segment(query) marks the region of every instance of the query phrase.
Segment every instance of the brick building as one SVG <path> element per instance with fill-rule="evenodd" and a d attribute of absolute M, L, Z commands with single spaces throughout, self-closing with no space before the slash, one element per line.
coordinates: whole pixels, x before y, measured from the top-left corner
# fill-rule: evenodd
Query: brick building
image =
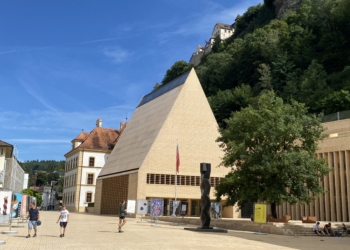
<path fill-rule="evenodd" d="M 200 186 L 200 179 L 199 166 L 201 162 L 212 163 L 211 180 L 211 199 L 214 199 L 214 188 L 230 169 L 219 167 L 223 153 L 215 139 L 219 138 L 218 126 L 194 69 L 184 74 L 154 91 L 143 97 L 137 107 L 125 131 L 120 137 L 105 165 L 102 169 L 96 182 L 95 214 L 117 214 L 119 200 L 139 199 L 164 198 L 164 215 L 167 215 L 167 206 L 175 195 L 175 184 L 176 147 L 178 143 L 181 163 L 177 181 L 177 199 L 187 201 L 189 205 L 188 216 L 199 216 Z M 226 207 L 223 211 L 223 217 L 239 217 L 241 213 L 232 207 Z"/>

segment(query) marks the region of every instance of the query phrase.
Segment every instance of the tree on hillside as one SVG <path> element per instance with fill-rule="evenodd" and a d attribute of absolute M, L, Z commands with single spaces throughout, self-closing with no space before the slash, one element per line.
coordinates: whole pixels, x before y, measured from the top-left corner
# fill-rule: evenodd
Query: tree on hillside
<path fill-rule="evenodd" d="M 320 117 L 307 114 L 307 107 L 294 101 L 289 104 L 284 104 L 282 99 L 277 97 L 272 91 L 266 91 L 257 98 L 253 104 L 233 114 L 230 118 L 226 120 L 227 128 L 221 130 L 221 135 L 218 139 L 225 153 L 222 163 L 223 166 L 232 168 L 231 172 L 224 178 L 216 188 L 216 196 L 219 201 L 222 196 L 227 197 L 227 205 L 233 205 L 237 203 L 241 207 L 248 202 L 264 201 L 271 206 L 272 216 L 277 218 L 276 206 L 286 202 L 293 204 L 297 202 L 304 203 L 309 203 L 319 194 L 323 191 L 318 180 L 328 173 L 329 169 L 324 159 L 316 159 L 317 142 L 323 138 L 322 133 L 324 129 L 320 123 Z"/>
<path fill-rule="evenodd" d="M 36 186 L 42 186 L 47 184 L 48 180 L 48 175 L 45 173 L 41 173 L 41 172 L 37 174 L 36 181 Z"/>
<path fill-rule="evenodd" d="M 166 71 L 166 74 L 163 79 L 160 86 L 165 84 L 169 82 L 186 72 L 190 70 L 193 66 L 193 65 L 182 60 L 174 63 L 171 68 Z"/>
<path fill-rule="evenodd" d="M 24 189 L 22 192 L 22 194 L 27 194 L 27 195 L 35 197 L 37 201 L 37 206 L 40 206 L 42 203 L 42 197 L 39 192 L 29 189 Z"/>

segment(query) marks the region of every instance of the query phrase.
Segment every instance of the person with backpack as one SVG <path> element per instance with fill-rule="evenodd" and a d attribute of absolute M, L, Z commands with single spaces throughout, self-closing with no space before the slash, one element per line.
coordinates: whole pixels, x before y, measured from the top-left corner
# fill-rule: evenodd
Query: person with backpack
<path fill-rule="evenodd" d="M 56 223 L 58 223 L 60 220 L 60 237 L 64 237 L 66 227 L 69 221 L 69 212 L 70 211 L 66 210 L 66 205 L 62 205 L 62 206 L 61 210 L 60 215 Z"/>
<path fill-rule="evenodd" d="M 38 221 L 40 224 L 40 215 L 39 211 L 36 207 L 35 203 L 33 201 L 30 205 L 31 207 L 28 214 L 27 219 L 29 219 L 28 224 L 28 234 L 26 237 L 26 238 L 30 238 L 31 236 L 30 234 L 33 227 L 34 230 L 34 234 L 33 237 L 36 237 L 37 235 L 37 229 Z"/>
<path fill-rule="evenodd" d="M 119 226 L 118 230 L 120 234 L 121 233 L 124 232 L 120 229 L 125 225 L 126 221 L 125 217 L 126 217 L 125 200 L 124 200 L 120 202 L 119 209 Z"/>

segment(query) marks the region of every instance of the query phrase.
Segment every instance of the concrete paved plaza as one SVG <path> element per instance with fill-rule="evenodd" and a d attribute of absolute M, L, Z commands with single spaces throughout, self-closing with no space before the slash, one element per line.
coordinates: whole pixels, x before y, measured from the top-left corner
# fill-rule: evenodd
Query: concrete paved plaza
<path fill-rule="evenodd" d="M 198 249 L 266 249 L 270 250 L 277 249 L 281 250 L 286 249 L 315 249 L 319 250 L 326 249 L 348 249 L 350 242 L 350 237 L 333 238 L 327 237 L 300 237 L 273 235 L 256 235 L 250 232 L 230 231 L 226 234 L 200 233 L 184 230 L 183 227 L 195 227 L 190 225 L 182 226 L 172 226 L 167 223 L 160 223 L 161 227 L 153 227 L 151 223 L 137 223 L 138 219 L 130 219 L 125 226 L 124 233 L 117 233 L 117 217 L 105 216 L 100 216 L 84 213 L 80 214 L 76 213 L 70 213 L 70 221 L 64 238 L 59 237 L 59 227 L 56 221 L 60 212 L 46 211 L 41 211 L 42 224 L 38 229 L 38 238 L 24 238 L 27 234 L 27 226 L 24 222 L 25 228 L 12 228 L 18 231 L 18 235 L 10 235 L 0 234 L 0 240 L 5 240 L 6 244 L 0 247 L 0 249 L 101 249 L 163 249 L 179 249 L 183 250 Z M 0 230 L 5 231 L 9 229 L 1 226 Z"/>

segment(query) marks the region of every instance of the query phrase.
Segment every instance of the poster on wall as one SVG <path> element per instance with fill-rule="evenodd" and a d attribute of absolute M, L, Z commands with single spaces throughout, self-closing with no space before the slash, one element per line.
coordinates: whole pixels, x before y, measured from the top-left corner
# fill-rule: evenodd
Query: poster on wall
<path fill-rule="evenodd" d="M 148 210 L 148 201 L 145 199 L 138 199 L 137 202 L 137 214 L 142 215 L 146 215 Z"/>
<path fill-rule="evenodd" d="M 135 205 L 136 201 L 134 200 L 127 200 L 127 209 L 126 207 L 127 213 L 132 214 L 136 213 L 135 212 L 135 207 L 136 203 Z"/>
<path fill-rule="evenodd" d="M 217 202 L 212 202 L 211 205 L 210 214 L 212 219 L 221 219 L 222 217 L 222 207 L 221 203 Z"/>
<path fill-rule="evenodd" d="M 23 194 L 22 197 L 21 204 L 20 215 L 22 216 L 26 216 L 28 211 L 28 195 Z"/>
<path fill-rule="evenodd" d="M 180 201 L 176 201 L 172 200 L 171 202 L 170 200 L 169 208 L 170 212 L 170 216 L 173 216 L 174 214 L 174 210 L 175 212 L 175 216 L 180 216 Z"/>
<path fill-rule="evenodd" d="M 163 215 L 164 201 L 163 199 L 152 199 L 151 202 L 151 216 L 155 216 L 156 217 L 161 216 Z"/>
<path fill-rule="evenodd" d="M 11 218 L 16 218 L 20 216 L 20 212 L 22 200 L 22 194 L 18 193 L 16 193 L 12 195 L 11 210 Z"/>
<path fill-rule="evenodd" d="M 11 204 L 12 192 L 10 191 L 1 191 L 0 194 L 0 224 L 7 223 L 9 222 L 11 210 Z"/>
<path fill-rule="evenodd" d="M 181 201 L 180 204 L 180 209 L 181 207 L 180 214 L 182 216 L 187 216 L 188 210 L 188 202 L 186 201 Z"/>

